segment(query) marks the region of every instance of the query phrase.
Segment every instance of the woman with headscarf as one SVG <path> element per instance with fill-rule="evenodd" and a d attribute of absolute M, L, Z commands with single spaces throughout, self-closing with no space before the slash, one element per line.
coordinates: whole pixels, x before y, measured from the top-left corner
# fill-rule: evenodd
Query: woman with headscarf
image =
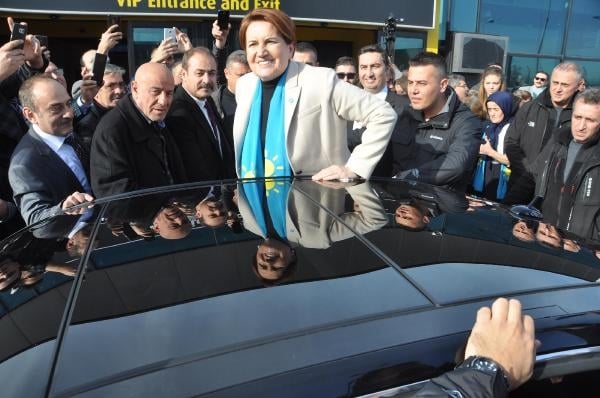
<path fill-rule="evenodd" d="M 504 138 L 507 130 L 512 119 L 513 107 L 513 99 L 510 93 L 503 91 L 499 91 L 491 94 L 485 104 L 490 121 L 484 129 L 482 138 L 483 142 L 480 146 L 480 155 L 476 169 L 473 184 L 474 191 L 484 197 L 491 200 L 498 201 L 504 198 L 506 191 L 507 182 L 510 175 L 509 161 L 504 152 Z"/>
<path fill-rule="evenodd" d="M 315 67 L 292 61 L 296 41 L 294 24 L 285 13 L 274 9 L 258 8 L 246 15 L 240 26 L 240 44 L 245 51 L 252 72 L 237 80 L 236 93 L 237 106 L 234 124 L 234 138 L 237 175 L 242 178 L 312 175 L 314 180 L 347 180 L 360 177 L 368 179 L 386 148 L 397 117 L 395 111 L 384 101 L 354 86 L 339 80 L 332 69 Z M 347 121 L 360 121 L 366 128 L 361 143 L 350 153 L 347 147 L 346 131 Z"/>

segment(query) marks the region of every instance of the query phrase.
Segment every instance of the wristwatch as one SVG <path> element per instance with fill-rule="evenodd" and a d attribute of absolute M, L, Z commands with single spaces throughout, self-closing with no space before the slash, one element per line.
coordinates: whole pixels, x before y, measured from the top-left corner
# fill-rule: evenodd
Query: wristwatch
<path fill-rule="evenodd" d="M 505 396 L 507 393 L 510 387 L 508 378 L 499 364 L 490 358 L 479 356 L 470 356 L 463 361 L 456 369 L 467 368 L 474 369 L 493 376 L 493 388 L 495 397 Z"/>

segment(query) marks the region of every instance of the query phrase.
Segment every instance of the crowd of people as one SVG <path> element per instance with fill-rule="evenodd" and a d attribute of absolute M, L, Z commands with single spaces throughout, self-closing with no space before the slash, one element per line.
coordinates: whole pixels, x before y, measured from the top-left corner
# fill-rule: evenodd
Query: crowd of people
<path fill-rule="evenodd" d="M 360 48 L 357 59 L 341 56 L 333 69 L 319 66 L 317 49 L 309 42 L 297 42 L 294 22 L 281 11 L 257 8 L 242 19 L 239 36 L 240 50 L 229 52 L 227 44 L 230 27 L 222 29 L 216 20 L 212 27 L 213 48 L 195 47 L 185 33 L 176 29 L 176 40 L 166 37 L 136 71 L 129 85 L 124 79 L 126 69 L 108 62 L 101 77 L 92 75 L 94 60 L 105 57 L 123 37 L 116 24 L 104 31 L 97 47 L 81 55 L 81 80 L 73 82 L 70 94 L 61 69 L 50 60 L 50 52 L 32 35 L 0 45 L 0 107 L 3 117 L 0 123 L 0 237 L 56 214 L 88 214 L 85 204 L 99 198 L 141 189 L 190 182 L 243 178 L 309 176 L 314 180 L 349 181 L 374 177 L 389 177 L 415 181 L 508 204 L 527 204 L 541 208 L 546 220 L 566 233 L 593 240 L 600 234 L 600 194 L 594 180 L 600 166 L 600 89 L 586 87 L 582 69 L 575 61 L 557 64 L 550 74 L 538 70 L 532 84 L 509 93 L 502 65 L 490 64 L 481 75 L 479 85 L 469 90 L 465 77 L 447 73 L 444 57 L 424 51 L 410 60 L 407 70 L 401 72 L 377 43 Z M 494 313 L 521 312 L 514 303 L 502 302 Z M 520 384 L 526 372 L 519 375 L 508 374 L 508 387 Z M 265 187 L 259 184 L 256 192 L 245 192 L 250 197 L 266 197 Z M 396 214 L 405 221 L 409 213 L 406 206 Z M 521 330 L 533 329 L 526 318 Z M 206 205 L 206 198 L 200 198 L 195 206 Z"/>

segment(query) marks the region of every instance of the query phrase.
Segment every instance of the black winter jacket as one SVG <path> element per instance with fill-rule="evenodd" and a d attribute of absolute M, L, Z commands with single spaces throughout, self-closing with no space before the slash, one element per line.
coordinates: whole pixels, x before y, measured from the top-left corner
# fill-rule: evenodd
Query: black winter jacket
<path fill-rule="evenodd" d="M 422 112 L 409 108 L 399 118 L 391 139 L 393 158 L 393 172 L 397 177 L 413 179 L 434 185 L 443 186 L 464 192 L 471 181 L 473 171 L 479 152 L 481 140 L 480 120 L 463 104 L 459 101 L 453 89 L 449 87 L 446 92 L 448 110 L 425 122 Z"/>
<path fill-rule="evenodd" d="M 425 398 L 478 397 L 503 398 L 509 395 L 506 389 L 499 391 L 494 391 L 494 376 L 488 374 L 477 370 L 464 368 L 459 368 L 430 380 L 415 396 L 415 398 Z"/>
<path fill-rule="evenodd" d="M 563 180 L 565 162 L 572 137 L 569 130 L 563 130 L 555 141 L 545 149 L 537 163 L 536 196 L 543 198 L 541 209 L 544 216 L 544 221 L 555 225 L 560 229 L 583 238 L 592 239 L 600 239 L 600 221 L 598 217 L 600 212 L 600 146 L 598 138 L 591 142 L 582 146 L 577 154 L 575 162 L 567 179 Z"/>
<path fill-rule="evenodd" d="M 160 131 L 150 125 L 135 105 L 130 94 L 120 100 L 115 108 L 102 117 L 93 136 L 90 162 L 92 191 L 96 197 L 103 197 L 119 193 L 130 192 L 134 190 L 187 182 L 187 178 L 178 148 L 170 132 L 165 128 Z"/>
<path fill-rule="evenodd" d="M 567 106 L 560 113 L 558 124 L 555 128 L 553 123 L 556 119 L 556 111 L 550 97 L 550 90 L 548 88 L 533 101 L 525 105 L 518 111 L 507 132 L 505 140 L 505 151 L 509 159 L 513 174 L 522 174 L 526 172 L 533 172 L 532 167 L 537 157 L 553 136 L 560 130 L 570 128 L 573 102 L 575 94 L 570 100 Z"/>

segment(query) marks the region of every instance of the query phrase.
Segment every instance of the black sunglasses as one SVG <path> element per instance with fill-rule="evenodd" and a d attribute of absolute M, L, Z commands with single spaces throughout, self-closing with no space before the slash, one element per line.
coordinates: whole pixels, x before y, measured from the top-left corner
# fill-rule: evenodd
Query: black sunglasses
<path fill-rule="evenodd" d="M 537 77 L 536 75 L 535 80 L 546 81 L 547 79 L 543 77 Z"/>
<path fill-rule="evenodd" d="M 356 77 L 356 73 L 346 73 L 338 72 L 340 73 L 336 73 L 336 74 L 339 79 L 343 79 L 347 77 L 347 78 L 352 80 L 353 79 Z"/>

